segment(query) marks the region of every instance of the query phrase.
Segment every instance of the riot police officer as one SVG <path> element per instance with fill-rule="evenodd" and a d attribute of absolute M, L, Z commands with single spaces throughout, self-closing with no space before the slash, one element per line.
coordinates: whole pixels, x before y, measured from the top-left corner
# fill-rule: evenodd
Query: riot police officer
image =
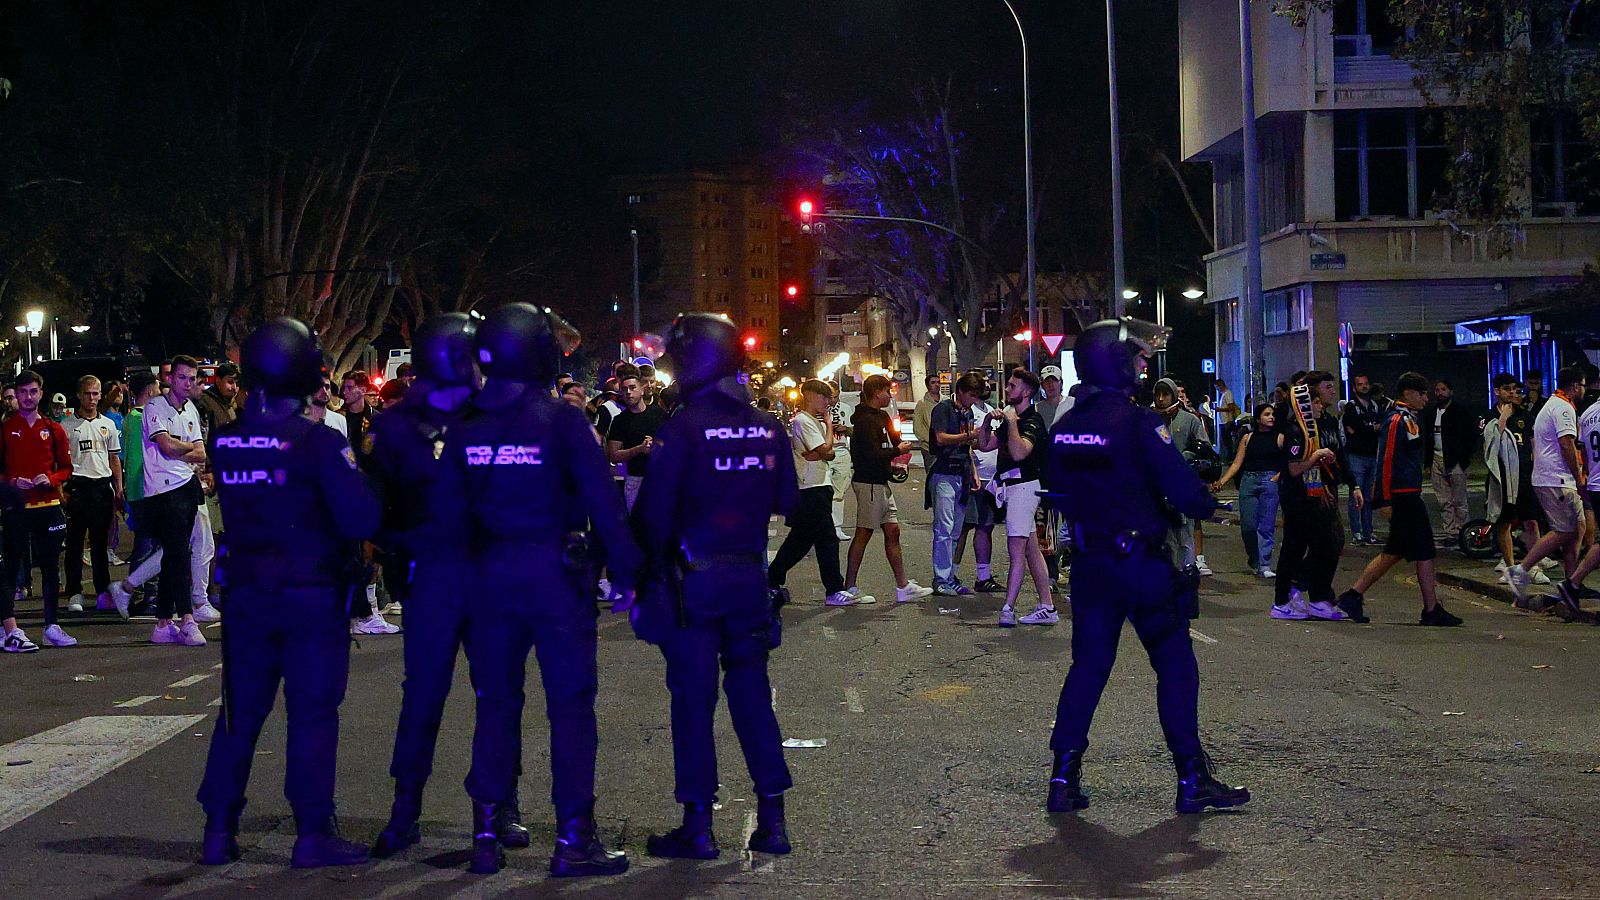
<path fill-rule="evenodd" d="M 469 633 L 469 615 L 482 611 L 460 587 L 472 581 L 471 549 L 464 505 L 441 476 L 441 456 L 449 433 L 467 414 L 480 377 L 476 364 L 477 321 L 463 312 L 432 316 L 418 328 L 412 345 L 415 382 L 399 406 L 373 420 L 369 468 L 385 485 L 384 521 L 378 537 L 391 590 L 403 596 L 407 619 L 403 697 L 390 771 L 396 783 L 391 818 L 373 846 L 373 855 L 386 858 L 420 840 L 419 820 L 424 786 L 431 773 L 435 747 L 459 651 Z M 502 846 L 528 847 L 529 835 L 521 825 L 516 792 L 498 808 L 496 831 Z M 520 729 L 512 755 L 520 761 Z"/>
<path fill-rule="evenodd" d="M 620 874 L 629 866 L 623 853 L 608 851 L 596 837 L 593 815 L 597 742 L 597 615 L 581 523 L 588 518 L 604 544 L 610 577 L 619 590 L 630 590 L 640 557 L 606 463 L 583 413 L 551 396 L 551 385 L 560 368 L 559 321 L 532 305 L 517 303 L 493 310 L 477 330 L 478 361 L 487 380 L 474 402 L 479 414 L 459 424 L 446 441 L 446 472 L 457 478 L 468 509 L 475 572 L 466 644 L 477 712 L 467 789 L 473 801 L 474 837 L 471 871 L 494 872 L 504 863 L 497 828 L 500 810 L 515 798 L 526 660 L 531 648 L 537 655 L 551 729 L 552 798 L 558 822 L 557 845 L 549 867 L 554 876 Z"/>
<path fill-rule="evenodd" d="M 1209 518 L 1216 505 L 1207 488 L 1186 463 L 1160 415 L 1129 402 L 1150 352 L 1164 345 L 1168 329 L 1134 319 L 1097 321 L 1078 338 L 1073 356 L 1086 392 L 1051 430 L 1045 474 L 1051 501 L 1071 525 L 1073 622 L 1072 662 L 1061 693 L 1051 745 L 1055 758 L 1047 806 L 1050 812 L 1064 812 L 1089 806 L 1080 781 L 1091 719 L 1112 670 L 1123 621 L 1131 620 L 1156 672 L 1159 719 L 1178 774 L 1176 809 L 1183 814 L 1247 803 L 1249 791 L 1224 785 L 1213 777 L 1197 731 L 1199 675 L 1187 625 L 1197 613 L 1197 581 L 1184 576 L 1174 564 L 1168 538 L 1176 515 Z"/>
<path fill-rule="evenodd" d="M 359 543 L 378 530 L 380 505 L 340 434 L 301 415 L 305 398 L 319 387 L 323 361 L 315 336 L 304 323 L 283 317 L 258 328 L 242 345 L 242 361 L 249 387 L 244 415 L 211 435 L 210 463 L 230 518 L 222 569 L 228 591 L 228 622 L 223 654 L 223 700 L 198 798 L 207 815 L 202 863 L 221 865 L 239 858 L 236 833 L 258 737 L 282 682 L 287 712 L 287 753 L 285 789 L 299 832 L 291 854 L 293 867 L 359 864 L 367 860 L 367 847 L 340 839 L 334 830 L 334 784 L 340 705 L 345 693 L 349 667 L 348 607 L 355 584 L 353 565 Z"/>
<path fill-rule="evenodd" d="M 719 383 L 740 370 L 744 351 L 735 325 L 724 316 L 692 312 L 676 319 L 666 342 L 682 388 L 683 406 L 658 431 L 651 468 L 636 508 L 652 572 L 676 569 L 681 589 L 639 600 L 640 635 L 660 645 L 666 660 L 674 747 L 676 798 L 684 807 L 682 826 L 647 840 L 651 855 L 712 860 L 719 854 L 710 819 L 718 785 L 713 729 L 720 670 L 731 715 L 758 797 L 758 821 L 748 849 L 774 853 L 789 853 L 782 795 L 792 784 L 771 699 L 767 663 L 778 637 L 777 604 L 786 594 L 770 597 L 766 579 L 767 528 L 771 515 L 787 512 L 798 501 L 798 483 L 785 433 L 771 415 L 750 406 L 748 398 L 731 396 Z"/>

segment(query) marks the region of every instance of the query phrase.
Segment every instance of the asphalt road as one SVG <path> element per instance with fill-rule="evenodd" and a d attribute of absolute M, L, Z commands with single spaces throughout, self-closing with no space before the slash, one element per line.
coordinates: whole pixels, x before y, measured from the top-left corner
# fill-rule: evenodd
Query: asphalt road
<path fill-rule="evenodd" d="M 7 897 L 408 897 L 592 893 L 627 897 L 1270 896 L 1596 896 L 1593 813 L 1600 719 L 1591 701 L 1598 631 L 1510 610 L 1502 603 L 1446 588 L 1443 602 L 1468 621 L 1458 630 L 1417 628 L 1416 587 L 1394 576 L 1368 595 L 1372 625 L 1278 622 L 1267 618 L 1268 584 L 1245 574 L 1236 529 L 1210 526 L 1209 558 L 1219 574 L 1207 580 L 1194 640 L 1203 676 L 1202 731 L 1226 781 L 1250 785 L 1256 800 L 1241 812 L 1181 818 L 1172 814 L 1173 774 L 1155 719 L 1152 675 L 1130 630 L 1096 722 L 1084 777 L 1094 805 L 1081 815 L 1051 819 L 1042 809 L 1050 758 L 1046 743 L 1069 654 L 1070 627 L 997 629 L 997 597 L 825 609 L 811 562 L 797 568 L 784 645 L 773 661 L 776 706 L 787 737 L 827 739 L 827 747 L 788 751 L 798 787 L 789 796 L 793 856 L 751 856 L 738 850 L 753 824 L 754 799 L 725 713 L 719 721 L 724 790 L 716 824 L 724 856 L 714 863 L 660 862 L 643 855 L 646 834 L 676 824 L 662 659 L 609 615 L 601 629 L 601 830 L 633 856 L 633 870 L 617 880 L 554 883 L 543 875 L 555 828 L 548 803 L 548 750 L 537 676 L 530 678 L 523 798 L 534 844 L 497 877 L 464 872 L 470 808 L 460 785 L 467 766 L 472 693 L 461 668 L 426 805 L 424 843 L 397 859 L 352 869 L 299 873 L 286 868 L 294 828 L 281 793 L 283 722 L 276 713 L 260 744 L 240 863 L 213 870 L 194 865 L 202 819 L 194 799 L 218 693 L 217 650 L 145 645 L 148 627 L 102 618 L 73 629 L 83 646 L 1 659 L 0 852 Z M 346 835 L 370 840 L 384 823 L 391 791 L 387 767 L 402 678 L 400 637 L 361 640 L 344 709 L 339 782 L 340 820 Z M 911 574 L 928 583 L 928 515 L 903 502 Z M 893 596 L 880 548 L 872 547 L 861 587 Z M 1349 554 L 1340 581 L 1352 580 L 1363 559 Z"/>

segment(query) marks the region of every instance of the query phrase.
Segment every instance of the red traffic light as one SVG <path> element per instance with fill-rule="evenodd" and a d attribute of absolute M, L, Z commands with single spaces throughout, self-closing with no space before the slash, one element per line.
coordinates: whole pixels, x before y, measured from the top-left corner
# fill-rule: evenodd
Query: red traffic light
<path fill-rule="evenodd" d="M 800 214 L 803 218 L 809 219 L 815 213 L 815 204 L 810 198 L 800 199 L 797 207 Z"/>
<path fill-rule="evenodd" d="M 758 339 L 755 335 L 747 335 L 743 341 L 744 347 L 748 350 L 753 350 L 757 347 Z"/>
<path fill-rule="evenodd" d="M 799 289 L 797 285 L 791 284 L 786 287 L 785 292 L 789 298 L 793 298 L 797 297 L 799 293 Z"/>
<path fill-rule="evenodd" d="M 633 338 L 632 345 L 636 351 L 644 349 L 644 341 L 640 338 Z"/>

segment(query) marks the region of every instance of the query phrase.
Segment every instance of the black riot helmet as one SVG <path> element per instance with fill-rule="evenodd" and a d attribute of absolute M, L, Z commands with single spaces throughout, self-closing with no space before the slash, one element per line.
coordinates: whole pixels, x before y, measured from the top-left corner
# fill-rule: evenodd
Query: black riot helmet
<path fill-rule="evenodd" d="M 555 330 L 553 317 L 543 309 L 527 303 L 510 303 L 491 311 L 476 330 L 476 344 L 478 361 L 487 379 L 496 382 L 548 387 L 560 369 L 562 353 Z"/>
<path fill-rule="evenodd" d="M 693 396 L 705 388 L 739 372 L 745 362 L 745 352 L 735 324 L 726 315 L 700 312 L 679 314 L 671 325 L 665 339 L 665 348 L 676 370 L 676 380 L 685 396 Z"/>
<path fill-rule="evenodd" d="M 270 396 L 304 398 L 320 388 L 324 361 L 316 335 L 304 322 L 283 316 L 260 326 L 246 338 L 241 347 L 241 364 L 249 386 Z"/>
<path fill-rule="evenodd" d="M 1165 347 L 1170 328 L 1124 316 L 1121 320 L 1109 319 L 1094 323 L 1078 336 L 1073 352 L 1077 376 L 1092 389 L 1127 392 L 1137 387 L 1139 374 L 1137 360 Z"/>
<path fill-rule="evenodd" d="M 453 312 L 430 317 L 417 328 L 413 340 L 412 363 L 418 376 L 439 387 L 455 387 L 472 385 L 474 378 L 474 361 L 476 357 L 478 322 L 467 313 Z"/>

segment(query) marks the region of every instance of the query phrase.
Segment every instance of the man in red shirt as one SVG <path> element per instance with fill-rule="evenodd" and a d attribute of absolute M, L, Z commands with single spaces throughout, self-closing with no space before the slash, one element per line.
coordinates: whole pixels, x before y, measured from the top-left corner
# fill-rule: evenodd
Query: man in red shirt
<path fill-rule="evenodd" d="M 18 411 L 0 422 L 0 477 L 22 493 L 23 508 L 4 512 L 4 556 L 0 568 L 0 586 L 17 584 L 18 565 L 31 541 L 32 559 L 41 572 L 44 597 L 45 641 L 55 647 L 68 647 L 78 643 L 56 624 L 60 586 L 58 566 L 66 525 L 60 488 L 72 475 L 70 449 L 64 428 L 38 412 L 43 393 L 41 376 L 30 370 L 22 371 L 15 382 Z M 0 617 L 4 633 L 0 646 L 6 652 L 32 652 L 38 649 L 17 626 L 11 592 L 0 590 Z"/>

